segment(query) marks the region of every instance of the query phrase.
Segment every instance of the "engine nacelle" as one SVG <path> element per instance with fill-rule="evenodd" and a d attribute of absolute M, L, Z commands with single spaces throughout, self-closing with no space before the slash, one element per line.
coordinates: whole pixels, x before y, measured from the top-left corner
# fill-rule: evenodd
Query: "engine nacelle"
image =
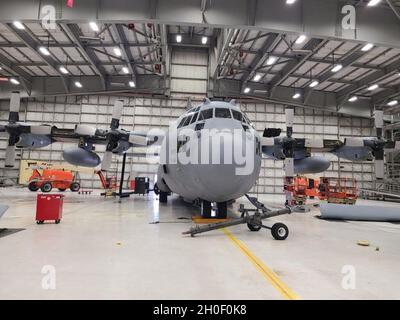
<path fill-rule="evenodd" d="M 113 153 L 120 154 L 120 155 L 127 151 L 130 147 L 131 146 L 129 142 L 120 140 L 117 145 L 112 151 Z"/>
<path fill-rule="evenodd" d="M 318 173 L 326 171 L 329 167 L 330 165 L 330 161 L 324 158 L 320 157 L 309 157 L 307 158 L 294 160 L 294 170 L 296 174 L 311 174 Z"/>
<path fill-rule="evenodd" d="M 373 157 L 371 148 L 364 146 L 348 146 L 344 145 L 335 151 L 334 154 L 341 158 L 352 161 L 361 161 L 372 160 Z"/>
<path fill-rule="evenodd" d="M 52 143 L 52 142 L 51 138 L 47 136 L 43 135 L 31 134 L 24 133 L 19 135 L 19 139 L 16 145 L 16 147 L 21 148 L 32 148 L 30 149 L 46 147 Z"/>
<path fill-rule="evenodd" d="M 99 156 L 95 153 L 81 148 L 70 148 L 63 151 L 63 158 L 69 163 L 78 166 L 90 167 L 94 167 L 98 166 L 101 162 L 101 160 Z"/>

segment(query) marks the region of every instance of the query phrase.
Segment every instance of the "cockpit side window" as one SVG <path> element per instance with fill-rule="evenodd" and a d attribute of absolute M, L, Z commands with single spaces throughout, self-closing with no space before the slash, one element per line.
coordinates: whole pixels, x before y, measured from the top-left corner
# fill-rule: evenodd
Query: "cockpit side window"
<path fill-rule="evenodd" d="M 213 109 L 211 108 L 212 109 L 207 109 L 200 112 L 199 119 L 198 119 L 199 121 L 204 120 L 205 120 L 209 119 L 213 117 Z"/>
<path fill-rule="evenodd" d="M 232 112 L 233 118 L 241 122 L 243 118 L 243 117 L 242 113 L 238 112 L 240 111 L 232 110 Z"/>
<path fill-rule="evenodd" d="M 190 124 L 194 123 L 197 119 L 198 115 L 198 111 L 197 113 L 195 113 L 191 120 Z"/>
<path fill-rule="evenodd" d="M 230 109 L 226 108 L 216 108 L 215 111 L 215 117 L 218 118 L 231 118 L 231 116 Z"/>
<path fill-rule="evenodd" d="M 189 125 L 193 115 L 189 115 L 186 119 L 183 125 L 184 126 L 185 126 Z"/>
<path fill-rule="evenodd" d="M 180 122 L 177 128 L 181 128 L 184 124 L 187 118 L 188 117 L 184 117 Z"/>

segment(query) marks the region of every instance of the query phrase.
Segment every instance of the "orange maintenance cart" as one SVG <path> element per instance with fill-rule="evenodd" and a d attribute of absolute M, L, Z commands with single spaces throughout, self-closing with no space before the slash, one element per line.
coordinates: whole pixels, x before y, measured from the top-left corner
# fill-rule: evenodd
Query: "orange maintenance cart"
<path fill-rule="evenodd" d="M 357 182 L 355 179 L 349 178 L 322 177 L 321 177 L 319 187 L 319 199 L 327 201 L 328 203 L 347 204 L 355 204 L 358 197 L 358 193 Z"/>

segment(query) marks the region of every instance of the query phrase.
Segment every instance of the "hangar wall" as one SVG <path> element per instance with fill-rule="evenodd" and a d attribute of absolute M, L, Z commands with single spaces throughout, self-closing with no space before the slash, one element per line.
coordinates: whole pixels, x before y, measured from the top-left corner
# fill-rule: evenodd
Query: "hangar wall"
<path fill-rule="evenodd" d="M 113 103 L 118 98 L 123 98 L 125 102 L 124 112 L 121 123 L 121 127 L 127 130 L 147 131 L 152 128 L 160 128 L 164 129 L 186 109 L 188 96 L 192 98 L 192 103 L 196 104 L 206 95 L 209 70 L 208 51 L 186 48 L 173 48 L 169 68 L 171 72 L 170 82 L 171 92 L 169 98 L 132 97 L 98 96 L 58 97 L 30 99 L 22 102 L 20 120 L 35 123 L 47 123 L 63 128 L 73 128 L 75 124 L 79 123 L 91 125 L 101 128 L 109 127 Z M 296 108 L 294 129 L 295 137 L 320 138 L 330 138 L 334 139 L 348 137 L 367 136 L 372 134 L 373 124 L 371 120 L 354 117 L 343 116 L 309 109 Z M 246 100 L 241 102 L 241 107 L 246 112 L 258 131 L 262 133 L 265 127 L 285 128 L 284 105 L 272 104 Z M 325 154 L 332 162 L 330 169 L 323 175 L 330 176 L 337 176 L 339 165 L 341 169 L 341 175 L 356 178 L 362 187 L 369 188 L 374 178 L 372 163 L 365 162 L 361 163 L 339 162 L 334 155 Z M 264 160 L 260 178 L 252 192 L 271 194 L 282 193 L 282 161 Z M 17 152 L 22 159 L 37 159 L 58 163 L 62 162 L 62 150 L 73 145 L 65 143 L 57 143 L 43 149 Z M 127 171 L 133 177 L 137 175 L 153 175 L 156 171 L 156 165 L 148 163 L 145 158 L 132 155 L 128 157 Z M 4 163 L 6 140 L 1 137 L 0 144 L 0 176 L 17 182 L 19 171 L 19 160 L 14 169 L 4 169 Z M 81 177 L 83 186 L 87 188 L 100 188 L 98 177 L 91 173 L 83 173 Z M 8 102 L 0 102 L 0 122 L 4 123 L 8 115 Z M 121 158 L 114 156 L 113 170 L 120 169 Z M 100 145 L 97 149 L 101 158 L 105 147 Z M 131 152 L 137 153 L 146 152 L 142 149 L 138 149 Z"/>

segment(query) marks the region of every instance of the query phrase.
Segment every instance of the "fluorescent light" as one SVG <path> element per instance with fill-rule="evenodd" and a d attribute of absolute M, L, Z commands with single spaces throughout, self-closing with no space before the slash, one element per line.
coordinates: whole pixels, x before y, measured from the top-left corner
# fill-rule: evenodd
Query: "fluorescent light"
<path fill-rule="evenodd" d="M 90 22 L 89 24 L 92 30 L 96 32 L 100 31 L 99 30 L 99 28 L 96 22 Z"/>
<path fill-rule="evenodd" d="M 59 68 L 60 72 L 64 74 L 68 74 L 69 72 L 64 66 L 60 66 Z"/>
<path fill-rule="evenodd" d="M 307 38 L 305 35 L 300 35 L 295 42 L 296 44 L 300 44 L 304 42 Z"/>
<path fill-rule="evenodd" d="M 293 99 L 297 99 L 301 97 L 301 94 L 300 93 L 296 93 L 293 95 Z"/>
<path fill-rule="evenodd" d="M 128 74 L 129 74 L 129 70 L 128 67 L 123 67 L 122 69 L 123 73 Z"/>
<path fill-rule="evenodd" d="M 176 42 L 179 43 L 182 41 L 182 36 L 180 35 L 176 35 Z"/>
<path fill-rule="evenodd" d="M 277 61 L 277 57 L 272 56 L 270 57 L 269 57 L 267 61 L 267 65 L 272 65 Z"/>
<path fill-rule="evenodd" d="M 25 27 L 22 23 L 18 21 L 14 21 L 13 24 L 16 28 L 20 30 L 24 30 L 25 28 Z"/>
<path fill-rule="evenodd" d="M 115 46 L 114 51 L 115 55 L 119 57 L 122 56 L 122 53 L 120 48 L 116 47 Z"/>
<path fill-rule="evenodd" d="M 39 46 L 39 50 L 43 55 L 47 56 L 51 55 L 50 54 L 49 50 L 45 47 L 41 46 L 40 48 Z"/>
<path fill-rule="evenodd" d="M 76 81 L 75 84 L 76 87 L 81 88 L 83 87 L 81 83 L 82 82 Z"/>
<path fill-rule="evenodd" d="M 2 68 L 0 65 L 0 70 L 1 72 Z"/>
<path fill-rule="evenodd" d="M 247 86 L 244 90 L 245 95 L 246 94 L 250 92 L 250 88 L 248 87 Z"/>
<path fill-rule="evenodd" d="M 130 81 L 129 84 L 130 87 L 135 87 L 135 82 L 134 81 Z"/>
<path fill-rule="evenodd" d="M 11 77 L 10 82 L 16 85 L 19 85 L 20 83 L 17 79 L 13 78 L 12 79 Z"/>
<path fill-rule="evenodd" d="M 374 44 L 370 43 L 366 44 L 366 45 L 362 47 L 361 51 L 367 52 L 367 51 L 371 50 L 374 46 Z"/>
<path fill-rule="evenodd" d="M 204 36 L 202 38 L 202 44 L 205 45 L 208 41 L 208 37 Z"/>
<path fill-rule="evenodd" d="M 256 74 L 253 79 L 253 81 L 258 82 L 261 78 L 262 76 L 260 74 Z"/>
<path fill-rule="evenodd" d="M 375 6 L 381 2 L 381 0 L 370 0 L 368 4 L 366 5 L 369 6 Z"/>
<path fill-rule="evenodd" d="M 398 101 L 397 100 L 393 100 L 391 101 L 386 105 L 390 106 L 394 106 L 398 104 Z"/>
<path fill-rule="evenodd" d="M 358 100 L 358 97 L 357 96 L 353 96 L 347 101 L 352 102 L 354 102 Z"/>
<path fill-rule="evenodd" d="M 341 64 L 337 64 L 339 65 L 335 65 L 332 69 L 331 71 L 335 73 L 336 72 L 340 71 L 343 67 Z"/>
<path fill-rule="evenodd" d="M 369 91 L 373 91 L 377 89 L 378 88 L 379 88 L 378 84 L 373 84 L 375 85 L 372 85 L 369 87 L 368 88 Z"/>
<path fill-rule="evenodd" d="M 316 87 L 319 83 L 319 81 L 318 80 L 314 80 L 309 86 L 312 88 Z"/>
<path fill-rule="evenodd" d="M 286 4 L 290 4 L 289 5 L 294 3 L 297 1 L 295 0 L 286 0 Z"/>

